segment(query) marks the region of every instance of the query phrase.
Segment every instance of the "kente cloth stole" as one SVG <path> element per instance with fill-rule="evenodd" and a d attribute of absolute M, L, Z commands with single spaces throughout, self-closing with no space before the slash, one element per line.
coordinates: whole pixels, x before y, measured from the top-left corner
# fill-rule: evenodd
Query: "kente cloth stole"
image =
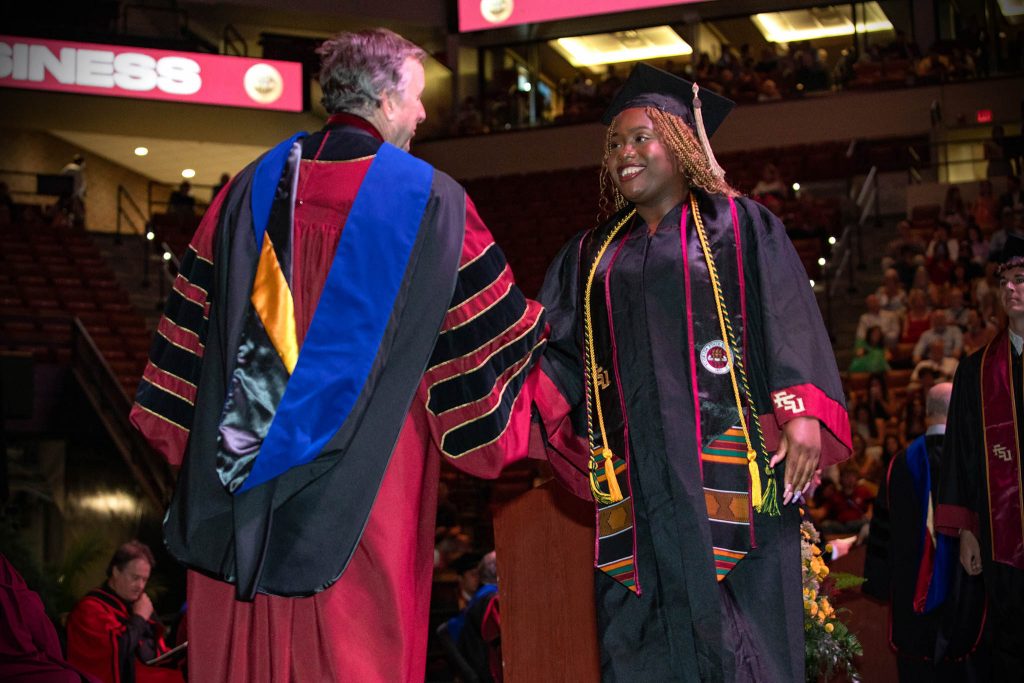
<path fill-rule="evenodd" d="M 1020 427 L 1017 423 L 1016 402 L 1024 399 L 1016 395 L 1012 375 L 1012 345 L 1005 327 L 986 348 L 983 355 L 981 373 L 981 396 L 985 457 L 986 482 L 988 491 L 993 560 L 1024 570 L 1024 503 L 1021 485 L 1021 450 L 1019 441 Z"/>
<path fill-rule="evenodd" d="M 298 348 L 291 291 L 291 255 L 295 195 L 302 146 L 293 137 L 271 150 L 257 166 L 252 193 L 253 229 L 259 255 L 248 312 L 227 394 L 219 430 L 217 468 L 222 484 L 234 494 L 241 493 L 315 459 L 349 416 L 367 380 L 384 335 L 418 235 L 433 179 L 432 167 L 386 143 L 381 146 L 369 168 L 350 211 L 302 348 Z M 387 217 L 387 230 L 381 230 L 381 217 Z"/>
<path fill-rule="evenodd" d="M 913 610 L 920 614 L 931 612 L 944 602 L 957 560 L 957 545 L 952 537 L 936 532 L 932 523 L 934 508 L 932 497 L 931 472 L 926 444 L 926 437 L 922 435 L 912 442 L 906 451 L 906 461 L 917 500 L 921 523 L 919 539 L 919 554 L 921 558 L 919 565 L 913 600 Z"/>
<path fill-rule="evenodd" d="M 584 383 L 587 412 L 589 444 L 591 449 L 591 483 L 596 505 L 596 567 L 639 596 L 642 591 L 636 570 L 635 522 L 629 473 L 629 430 L 620 378 L 613 316 L 611 310 L 610 273 L 633 228 L 632 214 L 628 213 L 607 235 L 594 232 L 581 245 L 580 271 L 584 310 L 584 367 L 588 375 Z M 599 494 L 615 491 L 617 495 Z M 611 240 L 618 235 L 617 243 Z"/>
<path fill-rule="evenodd" d="M 748 553 L 754 542 L 747 439 L 741 426 L 733 389 L 731 373 L 735 372 L 735 361 L 727 340 L 723 340 L 709 271 L 690 208 L 685 208 L 680 228 L 690 359 L 690 382 L 696 416 L 696 445 L 698 449 L 717 580 L 722 581 L 739 561 Z M 705 223 L 708 239 L 715 242 L 714 258 L 720 282 L 735 283 L 742 281 L 735 234 L 720 229 L 716 231 Z M 740 287 L 733 286 L 721 291 L 736 340 L 745 340 L 745 320 Z"/>

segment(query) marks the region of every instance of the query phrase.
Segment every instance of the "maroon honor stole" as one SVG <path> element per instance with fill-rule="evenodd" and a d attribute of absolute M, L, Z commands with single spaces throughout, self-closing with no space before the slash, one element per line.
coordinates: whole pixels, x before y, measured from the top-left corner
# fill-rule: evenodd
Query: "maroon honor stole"
<path fill-rule="evenodd" d="M 986 480 L 988 491 L 993 560 L 1024 570 L 1024 504 L 1021 485 L 1021 450 L 1018 440 L 1019 430 L 1015 406 L 1020 397 L 1015 396 L 1012 374 L 1012 347 L 1008 332 L 1005 328 L 986 348 L 983 356 L 981 374 L 981 394 Z"/>

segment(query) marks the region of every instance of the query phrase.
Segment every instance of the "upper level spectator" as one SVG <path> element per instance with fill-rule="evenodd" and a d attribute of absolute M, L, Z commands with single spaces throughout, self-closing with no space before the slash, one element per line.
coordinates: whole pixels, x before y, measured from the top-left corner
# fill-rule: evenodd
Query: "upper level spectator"
<path fill-rule="evenodd" d="M 168 213 L 180 215 L 190 216 L 194 215 L 195 209 L 195 199 L 191 194 L 191 184 L 187 181 L 182 181 L 177 190 L 173 191 L 170 195 L 168 203 Z"/>

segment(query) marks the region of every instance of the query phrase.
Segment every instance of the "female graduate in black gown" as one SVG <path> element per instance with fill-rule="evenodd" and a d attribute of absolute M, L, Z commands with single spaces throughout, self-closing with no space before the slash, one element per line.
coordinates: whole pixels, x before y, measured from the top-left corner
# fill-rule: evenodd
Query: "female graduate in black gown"
<path fill-rule="evenodd" d="M 572 406 L 577 433 L 588 441 L 589 452 L 577 462 L 597 507 L 595 590 L 603 681 L 801 681 L 804 677 L 801 579 L 797 500 L 817 469 L 849 456 L 850 433 L 834 356 L 805 272 L 779 220 L 760 205 L 739 196 L 725 181 L 706 141 L 733 104 L 701 89 L 702 108 L 694 109 L 691 83 L 643 64 L 635 70 L 605 117 L 609 126 L 601 180 L 614 188 L 616 210 L 602 225 L 578 234 L 562 249 L 548 273 L 540 298 L 550 314 L 551 338 L 542 365 Z"/>

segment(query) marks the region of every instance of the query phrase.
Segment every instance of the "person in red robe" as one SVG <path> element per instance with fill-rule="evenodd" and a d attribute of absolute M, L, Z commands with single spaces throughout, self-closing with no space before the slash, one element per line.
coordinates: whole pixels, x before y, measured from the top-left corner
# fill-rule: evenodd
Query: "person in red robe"
<path fill-rule="evenodd" d="M 332 116 L 320 132 L 283 142 L 241 173 L 214 199 L 188 249 L 159 327 L 131 418 L 153 446 L 182 471 L 164 526 L 168 549 L 189 568 L 189 681 L 422 681 L 425 670 L 437 487 L 441 458 L 474 475 L 490 477 L 528 453 L 532 405 L 543 406 L 546 434 L 558 437 L 569 409 L 545 374 L 532 371 L 547 339 L 542 308 L 521 294 L 502 254 L 462 188 L 449 177 L 406 153 L 417 126 L 423 119 L 424 51 L 388 30 L 338 34 L 321 47 L 324 104 Z"/>
<path fill-rule="evenodd" d="M 150 548 L 137 541 L 129 541 L 118 548 L 107 567 L 107 581 L 101 586 L 92 590 L 78 602 L 69 614 L 67 628 L 68 661 L 106 683 L 182 683 L 182 674 L 176 669 L 145 665 L 149 661 L 166 653 L 169 649 L 163 638 L 165 629 L 155 616 L 153 605 L 145 589 L 155 562 Z"/>
<path fill-rule="evenodd" d="M 56 629 L 45 613 L 42 601 L 37 593 L 30 589 L 18 571 L 4 555 L 0 553 L 0 614 L 4 615 L 0 622 L 0 680 L 10 683 L 94 683 L 97 679 L 76 669 L 64 659 Z"/>

